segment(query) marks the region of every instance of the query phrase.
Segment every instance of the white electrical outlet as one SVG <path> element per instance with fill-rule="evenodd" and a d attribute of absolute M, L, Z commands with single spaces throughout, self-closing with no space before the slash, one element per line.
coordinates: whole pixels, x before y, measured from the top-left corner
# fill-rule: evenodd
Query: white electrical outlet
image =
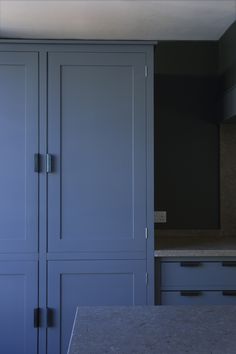
<path fill-rule="evenodd" d="M 157 223 L 166 223 L 167 221 L 167 211 L 155 211 L 154 214 L 154 222 Z"/>

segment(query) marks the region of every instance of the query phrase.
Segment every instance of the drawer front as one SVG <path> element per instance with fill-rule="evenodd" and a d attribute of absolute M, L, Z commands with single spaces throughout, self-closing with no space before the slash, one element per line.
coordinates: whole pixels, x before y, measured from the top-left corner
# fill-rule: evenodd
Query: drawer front
<path fill-rule="evenodd" d="M 229 261 L 223 262 L 217 262 L 185 261 L 180 262 L 161 262 L 161 290 L 183 289 L 191 289 L 206 290 L 211 289 L 220 290 L 227 289 L 236 290 L 236 262 Z"/>
<path fill-rule="evenodd" d="M 223 291 L 191 291 L 193 292 L 187 291 L 161 291 L 161 305 L 236 305 L 236 291 L 228 291 L 224 293 Z"/>

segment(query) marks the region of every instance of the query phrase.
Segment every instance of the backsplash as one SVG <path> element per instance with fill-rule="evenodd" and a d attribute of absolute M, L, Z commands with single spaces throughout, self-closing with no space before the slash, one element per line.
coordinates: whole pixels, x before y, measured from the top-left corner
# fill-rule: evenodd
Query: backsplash
<path fill-rule="evenodd" d="M 216 123 L 217 109 L 216 102 L 218 98 L 219 82 L 217 74 L 217 59 L 218 47 L 216 42 L 183 42 L 161 42 L 158 46 L 156 53 L 155 98 L 155 174 L 154 178 L 155 184 L 155 210 L 167 211 L 167 223 L 155 225 L 161 230 L 220 229 L 219 206 L 219 127 Z"/>
<path fill-rule="evenodd" d="M 203 229 L 199 230 L 195 229 L 183 230 L 155 230 L 159 237 L 175 236 L 179 237 L 183 236 L 194 237 L 196 236 L 201 237 L 214 237 L 219 238 L 228 236 L 232 236 L 236 237 L 236 124 L 222 124 L 220 127 L 220 228 L 212 230 L 210 229 L 205 230 Z"/>
<path fill-rule="evenodd" d="M 236 236 L 236 124 L 222 124 L 220 128 L 220 194 L 220 199 L 221 221 L 221 230 L 223 234 L 234 235 Z"/>
<path fill-rule="evenodd" d="M 158 49 L 158 74 L 165 74 L 170 71 L 171 75 L 181 79 L 187 75 L 195 80 L 209 79 L 206 92 L 202 94 L 202 90 L 199 86 L 195 95 L 188 87 L 197 87 L 196 82 L 191 86 L 186 84 L 187 91 L 193 94 L 188 97 L 184 93 L 182 102 L 180 96 L 177 100 L 178 105 L 171 101 L 170 93 L 173 83 L 167 85 L 166 101 L 159 95 L 157 115 L 156 150 L 157 161 L 155 167 L 156 176 L 155 201 L 155 210 L 167 210 L 167 224 L 156 224 L 158 237 L 172 236 L 198 238 L 212 237 L 219 238 L 230 236 L 236 237 L 236 124 L 215 124 L 219 118 L 219 106 L 216 104 L 224 91 L 235 85 L 236 81 L 236 48 L 234 44 L 236 39 L 236 20 L 218 42 L 198 43 L 190 44 L 182 42 L 162 44 Z M 180 87 L 177 83 L 173 97 L 181 93 Z M 191 97 L 197 97 L 197 104 L 193 104 Z M 187 101 L 189 110 L 185 116 L 186 110 L 184 105 Z M 183 106 L 178 106 L 181 101 Z M 187 57 L 188 66 L 185 61 Z"/>

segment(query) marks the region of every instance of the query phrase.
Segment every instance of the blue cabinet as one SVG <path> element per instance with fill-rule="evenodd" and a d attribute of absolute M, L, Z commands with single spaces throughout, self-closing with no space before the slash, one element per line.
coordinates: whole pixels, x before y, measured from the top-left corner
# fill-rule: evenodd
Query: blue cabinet
<path fill-rule="evenodd" d="M 0 52 L 0 162 L 1 166 L 0 181 L 0 253 L 7 252 L 37 252 L 38 248 L 38 174 L 34 172 L 34 154 L 38 154 L 38 53 L 23 52 Z"/>
<path fill-rule="evenodd" d="M 8 51 L 0 51 L 0 162 L 1 166 L 0 179 L 0 304 L 0 352 L 6 354 L 38 354 L 38 329 L 34 327 L 34 316 L 38 307 L 38 265 L 36 253 L 38 252 L 38 199 L 39 179 L 34 167 L 38 156 L 38 126 L 39 122 L 38 115 L 38 53 L 31 51 L 13 51 L 10 47 Z"/>
<path fill-rule="evenodd" d="M 161 304 L 164 305 L 236 305 L 236 291 L 228 290 L 230 291 L 199 291 L 193 290 L 195 291 L 190 290 L 178 291 L 161 291 Z"/>
<path fill-rule="evenodd" d="M 0 288 L 4 289 L 0 296 L 1 329 L 0 334 L 1 350 L 6 354 L 65 354 L 77 305 L 135 305 L 154 304 L 153 213 L 153 57 L 152 45 L 138 44 L 96 44 L 43 42 L 27 43 L 0 42 L 0 161 L 1 166 L 0 185 Z M 43 315 L 34 323 L 33 313 Z M 14 333 L 15 340 L 13 342 L 10 327 Z"/>
<path fill-rule="evenodd" d="M 38 305 L 38 269 L 37 262 L 31 261 L 0 261 L 0 343 L 1 353 L 7 354 L 11 354 L 15 353 L 20 354 L 37 354 L 38 329 L 34 327 L 34 312 Z"/>
<path fill-rule="evenodd" d="M 47 329 L 49 354 L 66 354 L 76 306 L 103 305 L 141 305 L 149 303 L 147 285 L 147 263 L 149 242 L 152 242 L 152 226 L 147 216 L 147 206 L 150 197 L 147 193 L 148 182 L 147 165 L 149 157 L 147 143 L 147 78 L 144 73 L 147 62 L 147 54 L 143 46 L 134 52 L 118 46 L 109 51 L 109 47 L 101 50 L 97 47 L 91 47 L 79 52 L 48 52 L 48 150 L 52 170 L 48 175 L 48 256 L 50 260 L 48 266 L 48 306 L 54 318 L 53 326 Z M 148 226 L 150 231 L 150 240 L 146 240 Z M 150 290 L 154 286 L 150 280 Z"/>
<path fill-rule="evenodd" d="M 171 257 L 162 259 L 158 262 L 159 284 L 157 294 L 157 303 L 164 305 L 192 305 L 196 304 L 209 305 L 219 305 L 236 304 L 236 262 L 235 258 L 206 257 L 178 258 Z"/>
<path fill-rule="evenodd" d="M 53 172 L 48 177 L 48 252 L 116 252 L 139 252 L 141 257 L 145 257 L 146 246 L 145 229 L 147 225 L 146 214 L 146 131 L 145 92 L 146 84 L 145 71 L 146 59 L 144 53 L 104 53 L 93 48 L 91 52 L 75 53 L 49 53 L 48 62 L 48 150 L 54 160 Z"/>
<path fill-rule="evenodd" d="M 48 328 L 48 349 L 50 354 L 66 354 L 68 347 L 71 332 L 76 309 L 77 306 L 102 306 L 123 305 L 127 306 L 138 305 L 146 305 L 146 264 L 145 260 L 82 260 L 80 261 L 49 261 L 48 268 L 48 305 L 53 317 L 53 326 Z"/>

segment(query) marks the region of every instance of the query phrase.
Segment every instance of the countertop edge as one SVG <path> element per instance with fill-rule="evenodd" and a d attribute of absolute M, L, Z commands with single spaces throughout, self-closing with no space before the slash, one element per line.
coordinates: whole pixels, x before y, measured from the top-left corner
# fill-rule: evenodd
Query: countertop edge
<path fill-rule="evenodd" d="M 162 257 L 226 257 L 224 256 L 236 257 L 236 250 L 224 250 L 226 249 L 219 250 L 215 250 L 209 249 L 211 250 L 205 249 L 200 250 L 192 249 L 187 250 L 185 249 L 181 250 L 167 249 L 163 249 L 161 250 L 155 250 L 154 252 L 154 256 L 155 258 Z"/>

